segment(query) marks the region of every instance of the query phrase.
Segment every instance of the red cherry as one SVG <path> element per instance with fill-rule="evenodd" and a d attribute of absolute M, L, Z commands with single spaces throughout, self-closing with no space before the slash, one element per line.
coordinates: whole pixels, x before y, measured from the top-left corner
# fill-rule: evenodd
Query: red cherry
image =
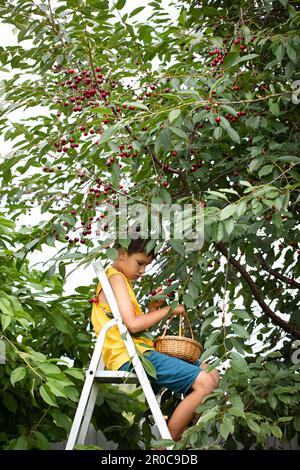
<path fill-rule="evenodd" d="M 215 120 L 216 123 L 220 123 L 221 119 L 220 117 L 216 117 Z"/>
<path fill-rule="evenodd" d="M 69 69 L 68 72 L 70 74 L 74 74 L 75 72 L 75 70 L 73 69 Z"/>

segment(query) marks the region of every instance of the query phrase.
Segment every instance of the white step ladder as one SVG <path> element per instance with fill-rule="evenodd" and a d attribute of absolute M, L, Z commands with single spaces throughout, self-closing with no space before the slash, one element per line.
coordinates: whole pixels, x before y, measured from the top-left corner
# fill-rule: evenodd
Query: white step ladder
<path fill-rule="evenodd" d="M 172 440 L 170 433 L 148 378 L 136 351 L 134 343 L 122 319 L 117 302 L 101 261 L 97 260 L 93 265 L 104 292 L 114 318 L 107 322 L 101 330 L 98 336 L 95 347 L 89 367 L 86 373 L 86 377 L 74 419 L 66 446 L 66 450 L 72 450 L 76 444 L 84 444 L 96 401 L 98 390 L 101 383 L 129 383 L 140 384 L 143 390 L 153 416 L 154 420 L 162 439 Z M 104 370 L 104 365 L 102 357 L 102 351 L 104 344 L 107 331 L 115 325 L 117 325 L 132 363 L 135 373 L 131 373 L 124 371 L 116 371 Z"/>

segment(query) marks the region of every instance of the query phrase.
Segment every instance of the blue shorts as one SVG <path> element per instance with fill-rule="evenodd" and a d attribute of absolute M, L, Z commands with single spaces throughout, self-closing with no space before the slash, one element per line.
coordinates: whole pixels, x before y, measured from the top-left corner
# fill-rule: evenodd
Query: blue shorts
<path fill-rule="evenodd" d="M 156 384 L 169 389 L 175 392 L 186 395 L 191 391 L 191 387 L 202 369 L 197 363 L 192 364 L 177 358 L 162 354 L 154 350 L 143 352 L 143 354 L 154 366 L 156 371 L 157 379 L 147 374 L 152 384 Z M 126 362 L 119 370 L 126 371 L 132 370 L 132 365 L 130 362 Z"/>

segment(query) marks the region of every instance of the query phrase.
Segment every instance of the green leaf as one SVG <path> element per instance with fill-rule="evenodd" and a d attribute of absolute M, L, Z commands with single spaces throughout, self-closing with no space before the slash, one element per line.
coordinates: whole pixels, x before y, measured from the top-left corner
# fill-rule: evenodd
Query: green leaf
<path fill-rule="evenodd" d="M 75 225 L 76 221 L 76 219 L 70 214 L 63 214 L 62 216 L 61 214 L 61 219 L 65 222 L 66 222 L 72 226 Z"/>
<path fill-rule="evenodd" d="M 5 331 L 8 327 L 10 324 L 12 320 L 12 316 L 7 315 L 3 314 L 1 316 L 1 323 L 3 331 Z"/>
<path fill-rule="evenodd" d="M 1 298 L 3 299 L 0 299 L 0 308 L 5 315 L 12 316 L 14 314 L 12 306 L 9 300 L 5 298 Z"/>
<path fill-rule="evenodd" d="M 234 370 L 239 373 L 248 373 L 248 367 L 247 363 L 244 358 L 240 355 L 234 352 L 231 352 L 231 365 Z"/>
<path fill-rule="evenodd" d="M 126 1 L 127 0 L 118 0 L 116 4 L 115 5 L 116 9 L 119 10 L 123 9 L 124 5 L 125 7 Z"/>
<path fill-rule="evenodd" d="M 71 334 L 73 333 L 73 329 L 71 325 L 69 325 L 67 320 L 62 316 L 54 316 L 52 320 L 55 327 L 56 328 L 60 331 L 64 333 L 72 335 Z"/>
<path fill-rule="evenodd" d="M 247 208 L 247 203 L 245 199 L 242 199 L 237 206 L 236 211 L 236 216 L 239 217 L 246 212 Z"/>
<path fill-rule="evenodd" d="M 270 98 L 268 102 L 269 108 L 270 110 L 273 115 L 277 117 L 280 113 L 280 109 L 278 103 L 276 103 L 271 99 Z"/>
<path fill-rule="evenodd" d="M 272 426 L 271 424 L 271 431 L 272 433 L 276 438 L 281 439 L 282 437 L 282 432 L 280 428 L 278 426 L 274 425 Z"/>
<path fill-rule="evenodd" d="M 209 191 L 205 191 L 209 194 L 216 196 L 215 198 L 220 199 L 218 198 L 223 199 L 228 202 L 228 198 L 223 194 L 219 192 L 211 190 L 207 190 Z"/>
<path fill-rule="evenodd" d="M 296 50 L 292 47 L 290 43 L 287 43 L 286 46 L 286 51 L 288 56 L 293 63 L 296 63 L 297 59 L 297 54 Z"/>
<path fill-rule="evenodd" d="M 106 114 L 112 114 L 113 112 L 111 108 L 103 107 L 98 107 L 93 109 L 93 112 L 97 112 L 95 113 L 103 115 Z"/>
<path fill-rule="evenodd" d="M 236 211 L 237 206 L 234 204 L 230 204 L 221 210 L 219 220 L 221 221 L 226 219 L 232 216 Z"/>
<path fill-rule="evenodd" d="M 190 281 L 188 287 L 188 292 L 190 296 L 194 299 L 196 299 L 198 297 L 199 293 L 198 289 L 194 281 Z"/>
<path fill-rule="evenodd" d="M 116 124 L 116 125 L 111 126 L 105 130 L 98 141 L 99 145 L 100 145 L 108 141 L 112 136 L 116 134 L 117 130 L 119 130 L 120 124 Z"/>
<path fill-rule="evenodd" d="M 3 392 L 2 393 L 3 399 L 3 403 L 6 408 L 13 413 L 16 413 L 18 407 L 18 403 L 17 401 L 11 393 Z"/>
<path fill-rule="evenodd" d="M 184 293 L 186 294 L 183 294 L 183 301 L 184 305 L 188 308 L 193 308 L 195 305 L 194 299 L 188 294 Z"/>
<path fill-rule="evenodd" d="M 232 140 L 237 143 L 240 143 L 240 139 L 239 135 L 236 130 L 231 127 L 228 127 L 225 129 L 231 139 Z"/>
<path fill-rule="evenodd" d="M 276 49 L 275 54 L 278 61 L 278 63 L 279 61 L 280 63 L 284 56 L 284 47 L 282 43 L 279 43 Z"/>
<path fill-rule="evenodd" d="M 236 58 L 230 65 L 227 64 L 226 68 L 229 68 L 237 65 L 241 63 L 252 59 L 259 56 L 257 55 L 259 54 L 252 53 L 250 54 L 244 55 Z M 224 62 L 225 64 L 225 61 Z"/>
<path fill-rule="evenodd" d="M 181 129 L 174 127 L 169 127 L 169 128 L 173 133 L 187 141 L 188 141 L 188 135 Z"/>
<path fill-rule="evenodd" d="M 214 410 L 209 410 L 202 414 L 200 420 L 201 424 L 208 423 L 208 422 L 216 417 L 218 413 Z"/>
<path fill-rule="evenodd" d="M 229 434 L 233 434 L 234 430 L 234 424 L 231 419 L 227 416 L 225 416 L 220 426 L 220 432 L 222 436 L 225 440 L 227 439 Z"/>
<path fill-rule="evenodd" d="M 245 411 L 244 410 L 244 404 L 240 396 L 238 395 L 231 395 L 230 397 L 230 401 L 234 408 L 240 409 L 238 410 L 241 412 Z"/>
<path fill-rule="evenodd" d="M 170 148 L 171 146 L 171 133 L 169 129 L 168 128 L 164 128 L 160 133 L 157 139 L 158 150 L 161 146 L 166 153 Z"/>
<path fill-rule="evenodd" d="M 181 240 L 171 239 L 169 241 L 170 246 L 178 253 L 183 256 L 185 256 L 185 249 L 182 241 Z"/>
<path fill-rule="evenodd" d="M 147 111 L 149 111 L 149 107 L 146 105 L 139 102 L 128 102 L 126 101 L 127 106 L 134 106 L 136 108 L 141 109 Z"/>
<path fill-rule="evenodd" d="M 214 345 L 204 351 L 200 358 L 200 363 L 205 362 L 206 360 L 211 358 L 214 354 L 218 348 L 219 347 L 218 345 Z"/>
<path fill-rule="evenodd" d="M 37 431 L 33 431 L 33 436 L 35 440 L 37 448 L 43 450 L 48 450 L 50 449 L 50 445 L 48 440 L 47 439 L 41 432 Z"/>
<path fill-rule="evenodd" d="M 29 442 L 27 437 L 23 435 L 17 438 L 15 443 L 13 447 L 13 450 L 28 450 L 29 446 Z"/>
<path fill-rule="evenodd" d="M 53 406 L 58 407 L 57 403 L 55 399 L 55 396 L 52 394 L 47 386 L 48 385 L 42 384 L 44 385 L 41 385 L 39 390 L 40 392 L 40 394 L 44 401 L 51 406 Z"/>
<path fill-rule="evenodd" d="M 140 6 L 142 7 L 139 7 L 135 9 L 130 13 L 129 18 L 131 18 L 136 15 L 140 12 L 146 7 L 144 6 Z"/>
<path fill-rule="evenodd" d="M 258 176 L 261 177 L 266 175 L 272 173 L 274 166 L 272 165 L 265 165 L 263 168 L 262 167 L 258 173 Z"/>
<path fill-rule="evenodd" d="M 228 105 L 222 104 L 220 106 L 221 110 L 222 109 L 234 116 L 237 116 L 237 111 L 232 107 Z"/>
<path fill-rule="evenodd" d="M 232 345 L 240 354 L 244 354 L 245 353 L 244 349 L 244 345 L 240 343 L 242 342 L 236 338 L 233 338 L 231 335 L 230 340 L 230 341 Z"/>
<path fill-rule="evenodd" d="M 231 219 L 227 219 L 223 222 L 225 227 L 226 232 L 228 236 L 231 234 L 234 228 L 235 224 L 235 222 L 233 218 L 229 218 Z"/>
<path fill-rule="evenodd" d="M 139 356 L 142 362 L 144 368 L 146 372 L 147 373 L 152 377 L 156 379 L 157 379 L 156 369 L 155 368 L 153 364 L 146 358 L 144 354 L 139 355 Z"/>
<path fill-rule="evenodd" d="M 261 158 L 256 158 L 252 160 L 249 166 L 249 172 L 252 173 L 260 167 L 263 163 L 263 159 Z"/>
<path fill-rule="evenodd" d="M 59 383 L 60 382 L 54 381 L 47 381 L 47 386 L 48 386 L 50 391 L 56 396 L 59 397 L 68 398 L 68 396 L 65 390 L 64 391 L 64 386 Z"/>
<path fill-rule="evenodd" d="M 26 368 L 21 366 L 15 369 L 14 369 L 10 376 L 10 380 L 13 386 L 19 381 L 21 381 L 26 375 Z"/>
<path fill-rule="evenodd" d="M 231 325 L 232 330 L 237 334 L 237 336 L 242 338 L 249 339 L 250 337 L 249 333 L 246 330 L 242 325 L 233 323 Z"/>
<path fill-rule="evenodd" d="M 169 114 L 168 118 L 170 123 L 174 122 L 180 115 L 181 114 L 181 110 L 179 109 L 176 109 L 172 110 Z"/>
<path fill-rule="evenodd" d="M 219 126 L 217 126 L 214 130 L 214 137 L 217 141 L 218 140 L 221 138 L 222 134 L 222 128 Z"/>
<path fill-rule="evenodd" d="M 56 425 L 64 429 L 68 432 L 70 431 L 71 421 L 69 417 L 65 414 L 63 414 L 61 410 L 58 410 L 55 408 L 51 410 L 51 414 L 53 418 Z"/>
<path fill-rule="evenodd" d="M 72 368 L 65 370 L 64 373 L 82 381 L 84 379 L 84 375 L 83 371 L 78 369 Z"/>
<path fill-rule="evenodd" d="M 295 416 L 293 422 L 294 427 L 297 432 L 300 432 L 300 416 L 298 415 L 299 416 Z"/>
<path fill-rule="evenodd" d="M 247 424 L 248 426 L 253 432 L 258 433 L 260 432 L 260 427 L 255 421 L 251 419 L 247 419 Z"/>
<path fill-rule="evenodd" d="M 213 346 L 220 333 L 220 331 L 218 330 L 212 332 L 205 342 L 204 347 L 205 350 L 207 350 L 212 346 Z"/>
<path fill-rule="evenodd" d="M 106 253 L 107 257 L 113 261 L 117 258 L 118 254 L 118 253 L 117 249 L 113 248 L 108 248 L 106 251 Z"/>

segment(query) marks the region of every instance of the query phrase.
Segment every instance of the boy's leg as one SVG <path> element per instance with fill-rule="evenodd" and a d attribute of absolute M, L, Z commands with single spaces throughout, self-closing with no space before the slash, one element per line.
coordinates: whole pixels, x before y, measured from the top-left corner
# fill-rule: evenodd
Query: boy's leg
<path fill-rule="evenodd" d="M 203 399 L 211 393 L 219 385 L 216 381 L 217 375 L 212 376 L 211 373 L 206 373 L 203 369 L 197 377 L 191 388 L 192 388 L 192 392 L 184 398 L 184 400 L 177 406 L 170 419 L 168 425 L 169 430 L 174 441 L 178 441 L 186 427 L 192 420 L 196 409 L 202 403 Z"/>

